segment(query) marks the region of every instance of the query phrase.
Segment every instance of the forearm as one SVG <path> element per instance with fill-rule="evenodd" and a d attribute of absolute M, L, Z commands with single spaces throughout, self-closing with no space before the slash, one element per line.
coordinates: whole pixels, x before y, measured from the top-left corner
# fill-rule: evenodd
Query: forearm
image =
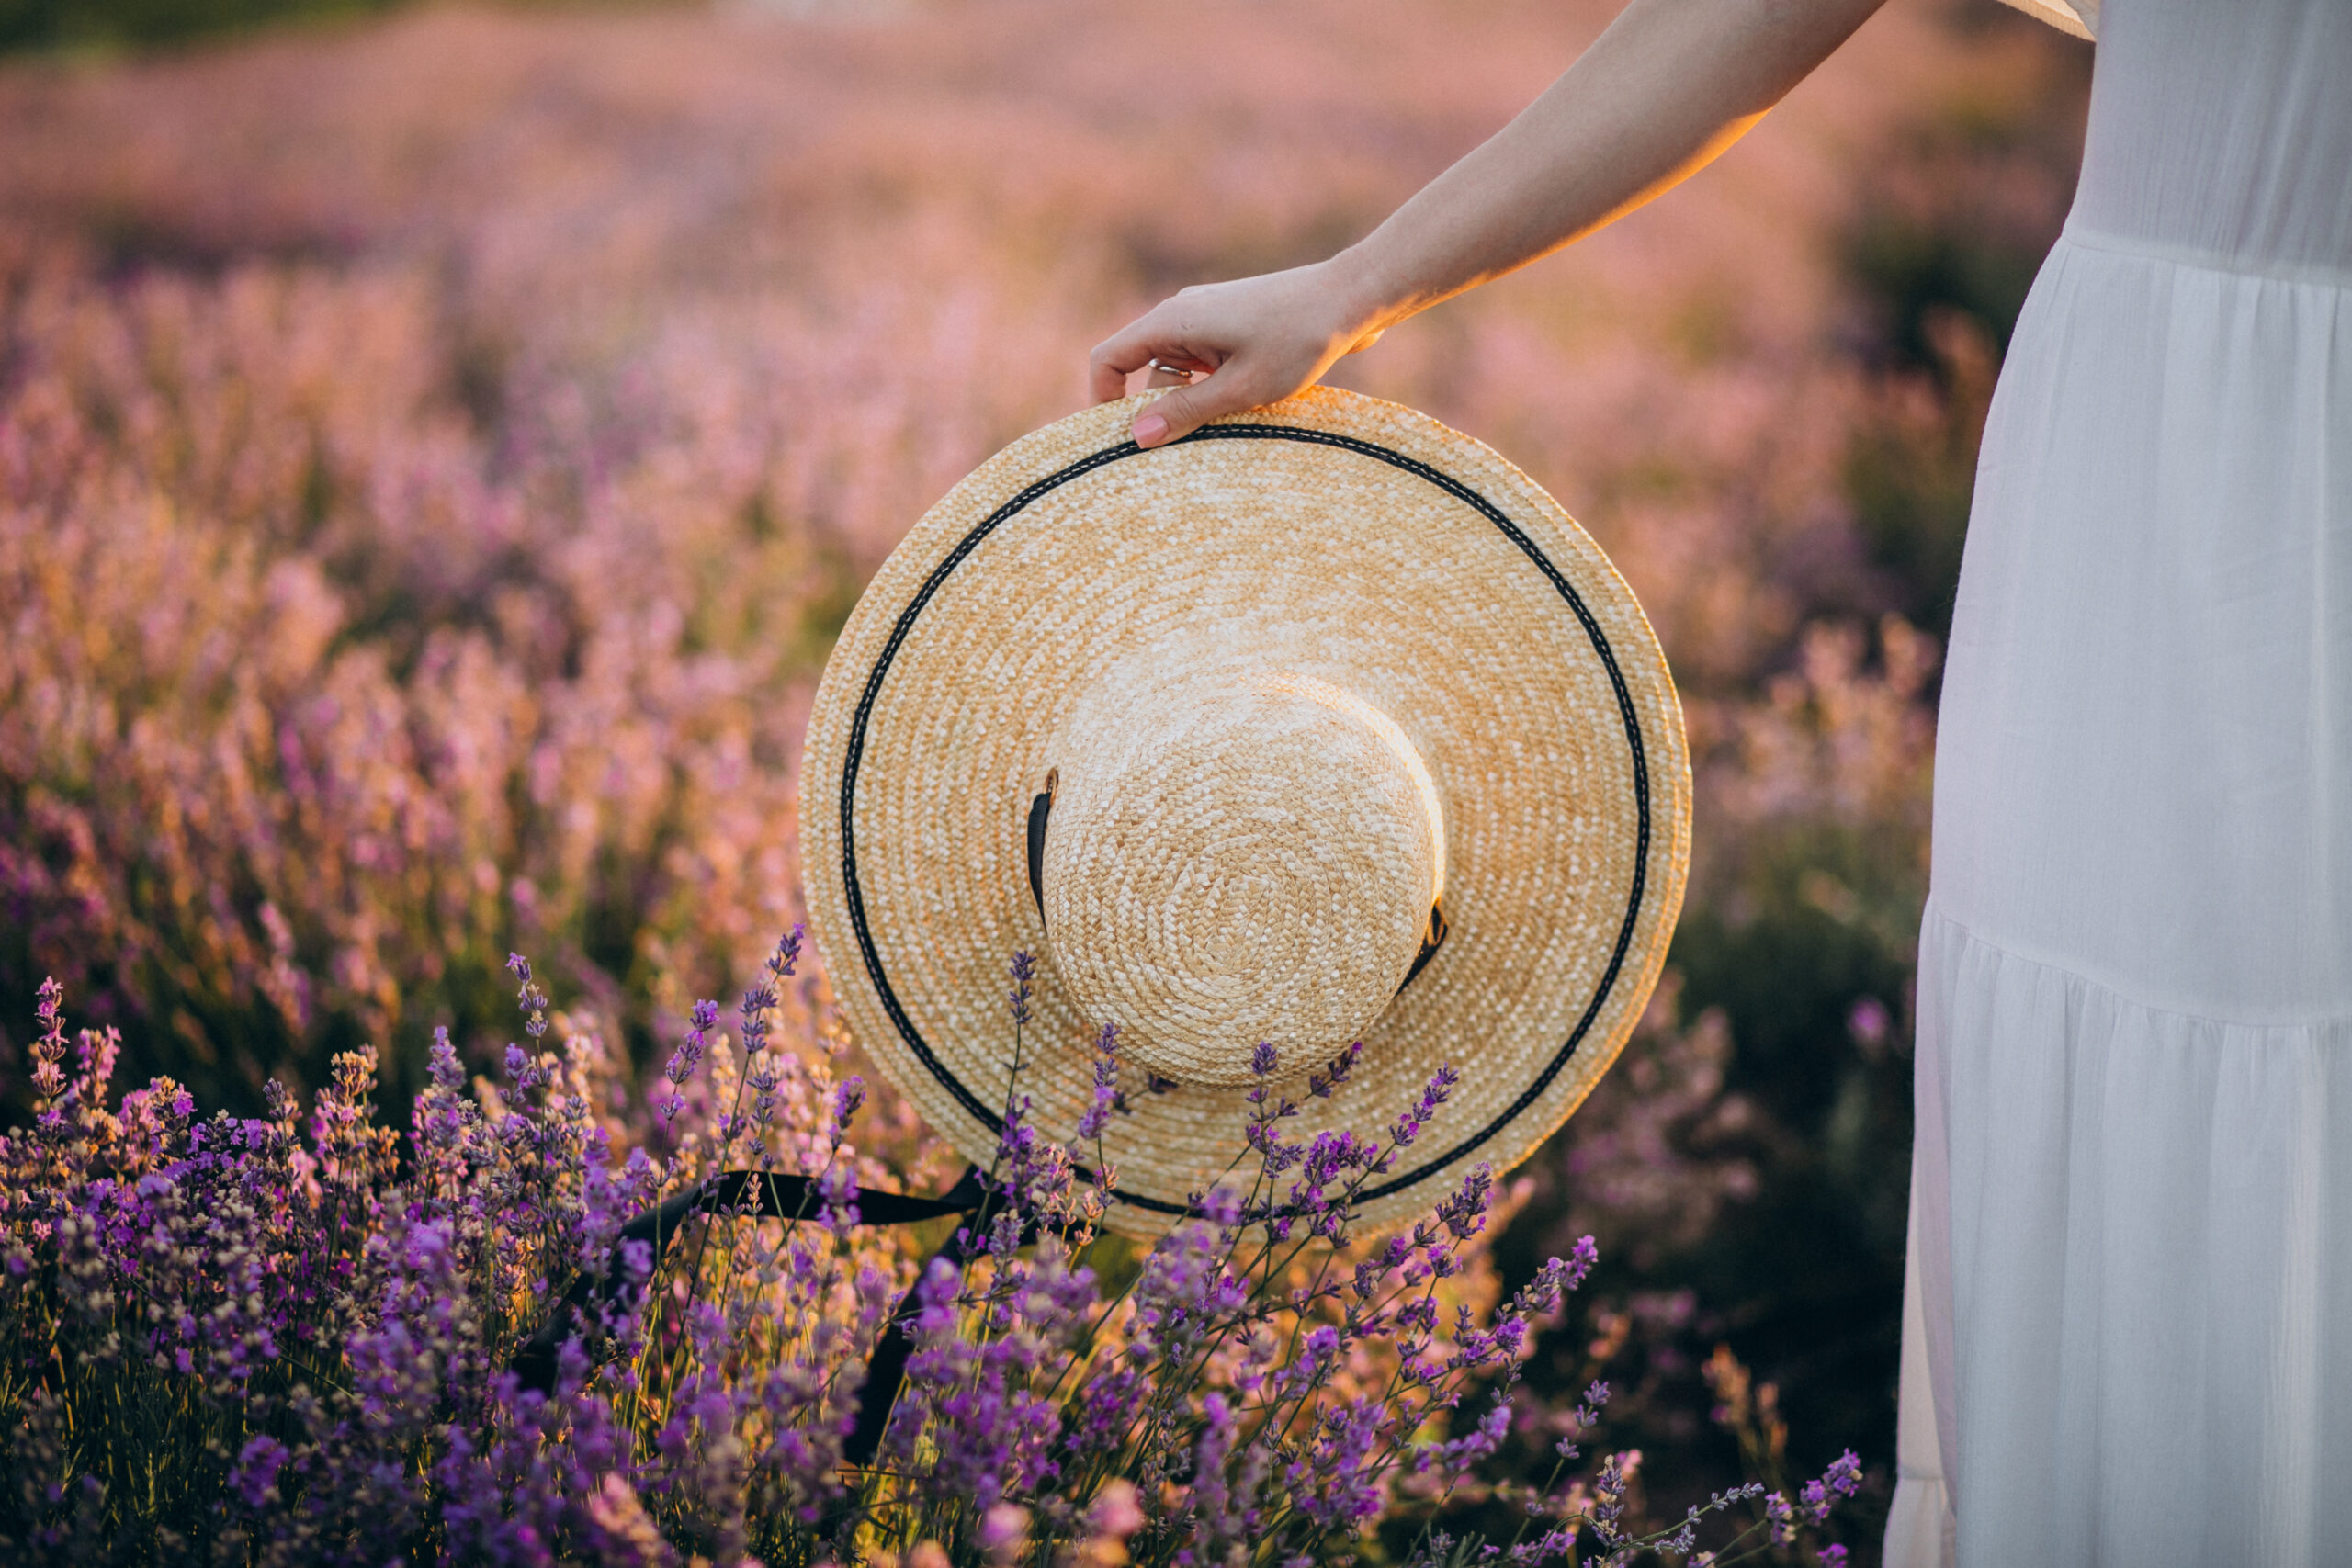
<path fill-rule="evenodd" d="M 1881 0 L 1633 0 L 1597 42 L 1524 113 L 1421 191 L 1363 242 L 1328 261 L 1267 276 L 1188 288 L 1094 347 L 1090 372 L 1096 400 L 1121 397 L 1132 374 L 1152 365 L 1163 382 L 1209 373 L 1137 412 L 1133 436 L 1147 447 L 1181 437 L 1210 419 L 1284 398 L 1318 379 L 1335 361 L 1419 310 L 1557 249 L 1665 190 L 1717 155 L 1851 33 Z"/>
<path fill-rule="evenodd" d="M 1597 41 L 1523 113 L 1410 199 L 1374 232 L 1329 264 L 1345 286 L 1367 335 L 1571 243 L 1668 189 L 1723 152 L 1859 27 L 1882 0 L 1633 0 Z"/>

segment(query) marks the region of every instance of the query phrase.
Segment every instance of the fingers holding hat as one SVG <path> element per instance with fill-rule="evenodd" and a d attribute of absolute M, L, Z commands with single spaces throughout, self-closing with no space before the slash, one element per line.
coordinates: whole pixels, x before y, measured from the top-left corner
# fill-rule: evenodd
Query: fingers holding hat
<path fill-rule="evenodd" d="M 1330 273 L 1319 265 L 1230 282 L 1186 288 L 1097 346 L 1091 356 L 1091 390 L 1098 403 L 1125 395 L 1129 377 L 1142 370 L 1159 371 L 1148 384 L 1176 388 L 1138 412 L 1131 434 L 1147 448 L 1180 438 L 1211 420 L 1279 400 L 1316 382 L 1341 355 L 1369 346 L 1380 334 L 1378 327 L 1360 318 Z M 1175 377 L 1204 374 L 1206 379 L 1178 385 Z"/>
<path fill-rule="evenodd" d="M 1218 362 L 1185 344 L 1181 328 L 1162 320 L 1172 299 L 1128 325 L 1118 333 L 1096 345 L 1090 356 L 1090 393 L 1094 403 L 1112 401 L 1127 395 L 1129 378 L 1137 373 L 1181 366 L 1188 369 L 1213 371 Z"/>

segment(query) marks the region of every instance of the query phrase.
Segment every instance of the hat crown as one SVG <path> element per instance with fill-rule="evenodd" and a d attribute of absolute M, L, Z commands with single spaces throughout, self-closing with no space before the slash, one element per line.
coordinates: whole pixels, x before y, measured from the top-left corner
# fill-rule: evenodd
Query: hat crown
<path fill-rule="evenodd" d="M 1253 1047 L 1271 1041 L 1285 1078 L 1319 1066 L 1362 1034 L 1396 994 L 1417 956 L 1444 876 L 1444 827 L 1437 789 L 1419 752 L 1396 724 L 1355 694 L 1297 673 L 1256 671 L 1151 683 L 1114 682 L 1081 709 L 1057 746 L 1057 783 L 1040 895 L 1053 962 L 1083 1015 L 1120 1025 L 1123 1055 L 1145 1070 L 1182 1084 L 1232 1086 L 1251 1081 Z"/>

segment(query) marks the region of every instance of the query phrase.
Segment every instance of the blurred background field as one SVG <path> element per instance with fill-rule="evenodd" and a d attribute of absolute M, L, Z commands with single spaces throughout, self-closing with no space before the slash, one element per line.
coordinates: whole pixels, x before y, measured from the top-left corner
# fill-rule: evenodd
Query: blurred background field
<path fill-rule="evenodd" d="M 695 997 L 726 996 L 797 911 L 793 774 L 808 691 L 861 582 L 931 500 L 1001 443 L 1078 405 L 1088 346 L 1168 290 L 1327 254 L 1510 116 L 1607 22 L 1611 5 L 1527 0 L 1206 0 L 1174 10 L 1057 0 L 837 0 L 793 6 L 337 7 L 273 29 L 281 0 L 1 0 L 0 249 L 0 1093 L 20 1114 L 35 986 L 53 973 L 90 1019 L 121 1027 L 131 1077 L 169 1070 L 208 1104 L 251 1111 L 273 1074 L 308 1093 L 335 1050 L 378 1042 L 394 1103 L 416 1088 L 435 1024 L 485 1055 L 507 1035 L 510 950 L 655 1064 Z M 1706 1354 L 1724 1342 L 1778 1390 L 1796 1465 L 1813 1471 L 1849 1441 L 1888 1470 L 1909 1136 L 1909 975 L 1925 873 L 1935 688 L 1981 419 L 2008 329 L 2071 195 L 2089 51 L 1987 3 L 1896 1 L 1717 167 L 1583 247 L 1396 330 L 1333 379 L 1427 409 L 1529 468 L 1610 548 L 1660 628 L 1687 702 L 1702 800 L 1691 893 L 1667 986 L 1619 1070 L 1540 1158 L 1499 1255 L 1507 1274 L 1594 1231 L 1609 1312 L 1539 1356 L 1534 1380 L 1563 1386 L 1600 1355 L 1621 1385 L 1613 1439 L 1643 1446 L 1661 1501 L 1736 1472 L 1729 1438 L 1686 1415 Z"/>

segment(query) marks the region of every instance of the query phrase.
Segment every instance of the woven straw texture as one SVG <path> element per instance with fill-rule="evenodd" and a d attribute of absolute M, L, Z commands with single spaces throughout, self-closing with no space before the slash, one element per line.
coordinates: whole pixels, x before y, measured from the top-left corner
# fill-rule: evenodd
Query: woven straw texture
<path fill-rule="evenodd" d="M 948 1142 L 986 1166 L 1013 1066 L 1007 958 L 1021 948 L 1041 955 L 1019 1081 L 1043 1132 L 1066 1138 L 1092 1096 L 1092 1040 L 1102 1021 L 1121 1025 L 1128 1105 L 1103 1139 L 1122 1194 L 1110 1223 L 1134 1235 L 1159 1232 L 1241 1154 L 1250 1047 L 1272 1040 L 1292 1081 L 1359 1036 L 1366 1047 L 1351 1083 L 1283 1126 L 1295 1137 L 1342 1125 L 1375 1138 L 1447 1062 L 1463 1082 L 1360 1211 L 1368 1225 L 1409 1220 L 1481 1160 L 1507 1169 L 1569 1115 L 1619 1052 L 1653 988 L 1683 892 L 1690 794 L 1682 718 L 1655 634 L 1607 558 L 1546 493 L 1487 448 L 1408 409 L 1321 388 L 1148 453 L 1126 440 L 1137 399 L 1074 414 L 1009 446 L 941 500 L 882 567 L 845 627 L 820 685 L 801 773 L 802 835 L 811 925 L 854 1036 Z M 1054 777 L 1042 919 L 1027 874 L 1027 818 Z M 1397 991 L 1439 894 L 1450 934 L 1423 971 Z M 1148 1093 L 1146 1067 L 1181 1085 Z"/>

